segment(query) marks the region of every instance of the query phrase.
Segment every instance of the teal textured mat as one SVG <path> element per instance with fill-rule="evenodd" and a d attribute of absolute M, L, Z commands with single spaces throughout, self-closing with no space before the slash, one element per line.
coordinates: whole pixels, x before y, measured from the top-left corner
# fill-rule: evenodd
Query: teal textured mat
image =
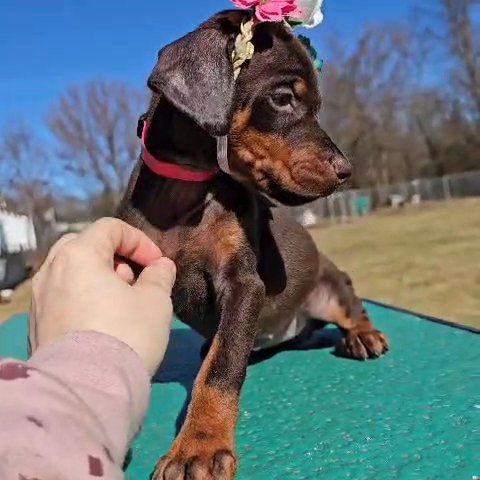
<path fill-rule="evenodd" d="M 374 305 L 367 305 L 377 327 L 389 336 L 393 350 L 385 358 L 364 363 L 337 358 L 331 354 L 331 348 L 307 351 L 284 351 L 265 361 L 250 367 L 242 396 L 237 445 L 240 462 L 238 480 L 314 479 L 331 480 L 470 480 L 480 475 L 480 335 L 429 322 L 409 314 Z M 133 480 L 147 480 L 159 456 L 166 452 L 181 421 L 184 403 L 199 364 L 200 337 L 177 322 L 163 367 L 153 388 L 152 402 L 145 426 L 133 449 L 133 456 L 126 478 Z M 25 358 L 26 317 L 17 317 L 0 329 L 0 355 Z"/>

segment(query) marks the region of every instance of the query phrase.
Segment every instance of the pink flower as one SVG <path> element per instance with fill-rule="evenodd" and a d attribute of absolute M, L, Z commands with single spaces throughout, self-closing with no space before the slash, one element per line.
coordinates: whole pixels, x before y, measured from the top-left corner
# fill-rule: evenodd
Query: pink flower
<path fill-rule="evenodd" d="M 252 8 L 261 2 L 259 1 L 261 0 L 232 0 L 232 1 L 237 8 L 243 9 L 247 9 Z"/>
<path fill-rule="evenodd" d="M 260 0 L 232 0 L 232 1 L 237 8 L 243 9 L 247 9 L 255 7 L 256 5 L 260 3 Z"/>
<path fill-rule="evenodd" d="M 297 0 L 232 0 L 237 7 L 243 9 L 255 8 L 255 14 L 257 19 L 261 22 L 279 22 L 288 17 L 298 17 L 302 14 L 297 4 Z"/>

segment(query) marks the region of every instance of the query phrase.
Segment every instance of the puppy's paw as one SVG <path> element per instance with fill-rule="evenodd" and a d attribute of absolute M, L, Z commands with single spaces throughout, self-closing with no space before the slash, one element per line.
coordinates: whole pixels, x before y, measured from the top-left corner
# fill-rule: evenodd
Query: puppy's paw
<path fill-rule="evenodd" d="M 183 450 L 181 449 L 176 452 L 171 451 L 164 457 L 160 460 L 152 477 L 152 480 L 234 480 L 237 462 L 234 452 L 229 449 L 219 450 L 204 448 L 206 445 L 198 445 L 192 444 L 190 450 Z"/>
<path fill-rule="evenodd" d="M 360 360 L 364 360 L 377 358 L 386 353 L 389 349 L 389 343 L 387 337 L 379 331 L 375 330 L 369 330 L 359 331 L 351 330 L 336 348 L 336 354 L 345 357 Z"/>

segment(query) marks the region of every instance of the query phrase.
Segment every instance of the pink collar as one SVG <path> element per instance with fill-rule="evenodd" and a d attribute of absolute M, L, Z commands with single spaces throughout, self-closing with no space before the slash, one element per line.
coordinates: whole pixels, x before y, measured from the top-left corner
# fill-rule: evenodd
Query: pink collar
<path fill-rule="evenodd" d="M 148 151 L 145 144 L 146 135 L 148 127 L 148 123 L 145 119 L 142 135 L 142 143 L 143 151 L 142 153 L 143 161 L 148 168 L 154 173 L 159 176 L 172 179 L 190 182 L 204 182 L 212 180 L 217 175 L 218 171 L 196 171 L 190 170 L 183 166 L 164 162 L 156 158 L 151 154 Z"/>

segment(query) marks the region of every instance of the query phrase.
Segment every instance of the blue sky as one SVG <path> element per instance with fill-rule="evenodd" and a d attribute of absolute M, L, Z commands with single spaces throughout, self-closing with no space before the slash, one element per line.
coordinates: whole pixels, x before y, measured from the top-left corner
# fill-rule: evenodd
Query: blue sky
<path fill-rule="evenodd" d="M 0 5 L 0 126 L 11 117 L 19 114 L 33 123 L 40 122 L 51 103 L 72 83 L 79 83 L 97 77 L 120 80 L 142 88 L 155 61 L 159 47 L 192 29 L 211 14 L 230 7 L 230 0 L 205 0 L 193 1 L 145 0 L 139 1 L 115 0 L 1 0 Z M 333 34 L 339 35 L 346 40 L 354 39 L 364 24 L 383 23 L 405 18 L 416 0 L 326 0 L 324 25 L 308 33 L 318 48 L 320 56 L 328 58 L 328 54 L 322 47 L 324 39 Z"/>

